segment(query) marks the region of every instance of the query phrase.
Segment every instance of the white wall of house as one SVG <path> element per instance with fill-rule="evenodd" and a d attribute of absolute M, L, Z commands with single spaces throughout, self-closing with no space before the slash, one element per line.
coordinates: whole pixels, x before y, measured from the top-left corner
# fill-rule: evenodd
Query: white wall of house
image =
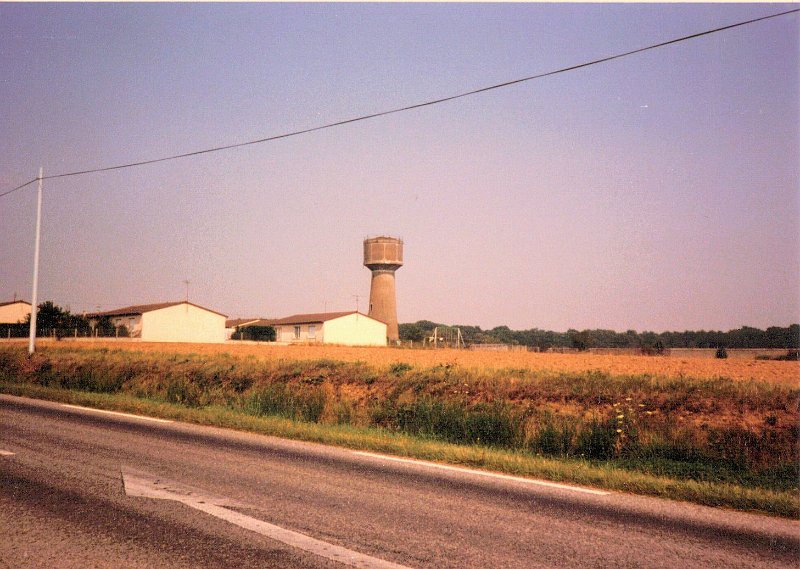
<path fill-rule="evenodd" d="M 368 346 L 387 346 L 387 325 L 379 321 L 362 314 L 355 313 L 326 321 L 323 328 L 323 342 L 327 344 L 334 344 Z"/>
<path fill-rule="evenodd" d="M 213 343 L 225 341 L 225 316 L 188 304 L 184 303 L 162 309 L 146 312 L 142 315 L 141 336 L 142 341 L 173 342 L 194 342 Z"/>
<path fill-rule="evenodd" d="M 131 315 L 127 316 L 116 316 L 109 318 L 116 329 L 124 325 L 127 328 L 129 337 L 136 338 L 141 337 L 142 325 L 142 315 Z"/>
<path fill-rule="evenodd" d="M 387 342 L 387 325 L 365 315 L 354 313 L 322 322 L 275 325 L 276 341 L 284 343 L 313 343 L 336 344 L 358 346 L 385 346 Z"/>
<path fill-rule="evenodd" d="M 31 306 L 24 302 L 14 302 L 0 307 L 0 323 L 14 323 L 23 322 L 31 312 Z"/>
<path fill-rule="evenodd" d="M 282 342 L 317 343 L 321 343 L 323 338 L 322 333 L 323 323 L 317 322 L 315 323 L 289 324 L 284 324 L 280 326 L 274 326 L 276 333 L 276 342 Z"/>

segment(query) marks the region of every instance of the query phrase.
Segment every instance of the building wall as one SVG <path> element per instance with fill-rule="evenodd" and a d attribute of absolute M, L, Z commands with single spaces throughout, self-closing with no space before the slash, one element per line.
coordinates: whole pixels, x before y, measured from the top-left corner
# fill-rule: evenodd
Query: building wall
<path fill-rule="evenodd" d="M 323 343 L 330 344 L 373 346 L 387 346 L 387 325 L 372 318 L 359 314 L 351 314 L 324 322 L 322 337 Z"/>
<path fill-rule="evenodd" d="M 276 330 L 276 342 L 283 342 L 318 343 L 321 343 L 323 338 L 322 332 L 323 328 L 323 322 L 307 324 L 307 323 L 294 325 L 292 324 L 286 324 L 279 326 L 273 326 Z"/>
<path fill-rule="evenodd" d="M 132 315 L 128 316 L 112 317 L 110 320 L 115 327 L 125 326 L 128 331 L 129 337 L 137 338 L 141 336 L 142 326 L 142 315 Z"/>
<path fill-rule="evenodd" d="M 170 342 L 197 342 L 212 343 L 225 341 L 225 325 L 226 317 L 188 304 L 181 304 L 142 314 L 141 339 L 145 341 Z"/>
<path fill-rule="evenodd" d="M 23 322 L 31 312 L 31 305 L 21 302 L 17 302 L 3 306 L 0 306 L 0 323 L 12 323 Z"/>

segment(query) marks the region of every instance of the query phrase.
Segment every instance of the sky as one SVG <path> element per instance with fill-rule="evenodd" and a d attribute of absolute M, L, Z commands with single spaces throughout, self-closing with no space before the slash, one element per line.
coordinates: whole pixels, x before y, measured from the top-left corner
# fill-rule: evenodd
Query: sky
<path fill-rule="evenodd" d="M 800 16 L 795 13 L 597 65 L 431 106 L 256 145 L 127 169 L 44 181 L 39 296 L 77 312 L 183 299 L 188 286 L 189 300 L 233 317 L 281 317 L 297 313 L 362 309 L 368 305 L 370 273 L 363 265 L 362 241 L 366 236 L 391 235 L 405 240 L 405 264 L 396 274 L 399 322 L 430 320 L 450 324 L 550 329 L 674 330 L 782 326 L 800 321 Z M 42 166 L 45 176 L 151 159 L 272 136 L 422 102 L 565 67 L 799 6 L 795 4 L 34 4 L 0 3 L 0 193 L 34 178 Z M 37 184 L 0 198 L 0 301 L 31 298 Z"/>

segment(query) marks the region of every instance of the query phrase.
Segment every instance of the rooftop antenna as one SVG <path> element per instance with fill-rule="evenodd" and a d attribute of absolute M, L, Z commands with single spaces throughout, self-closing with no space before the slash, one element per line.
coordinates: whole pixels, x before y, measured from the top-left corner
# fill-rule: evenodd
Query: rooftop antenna
<path fill-rule="evenodd" d="M 354 294 L 355 295 L 350 295 L 355 298 L 356 302 L 357 312 L 361 312 L 359 310 L 359 300 L 361 296 L 362 295 Z"/>
<path fill-rule="evenodd" d="M 187 279 L 182 281 L 186 286 L 185 300 L 188 304 L 189 292 L 189 287 L 190 281 Z"/>

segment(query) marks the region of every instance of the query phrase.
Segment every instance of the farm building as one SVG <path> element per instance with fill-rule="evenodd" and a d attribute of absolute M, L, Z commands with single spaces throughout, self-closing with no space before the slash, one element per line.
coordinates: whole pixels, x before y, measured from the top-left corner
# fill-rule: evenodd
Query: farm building
<path fill-rule="evenodd" d="M 14 324 L 24 322 L 31 313 L 31 304 L 25 301 L 19 300 L 13 300 L 15 301 L 0 303 L 0 324 Z"/>
<path fill-rule="evenodd" d="M 165 342 L 223 342 L 225 338 L 225 330 L 226 316 L 203 307 L 184 301 L 132 306 L 109 311 L 87 314 L 93 328 L 101 318 L 107 317 L 115 327 L 125 326 L 131 338 L 139 338 L 144 341 Z"/>
<path fill-rule="evenodd" d="M 371 346 L 385 346 L 387 342 L 387 324 L 355 311 L 295 315 L 268 322 L 276 329 L 276 338 L 277 342 L 296 343 L 314 343 Z"/>

